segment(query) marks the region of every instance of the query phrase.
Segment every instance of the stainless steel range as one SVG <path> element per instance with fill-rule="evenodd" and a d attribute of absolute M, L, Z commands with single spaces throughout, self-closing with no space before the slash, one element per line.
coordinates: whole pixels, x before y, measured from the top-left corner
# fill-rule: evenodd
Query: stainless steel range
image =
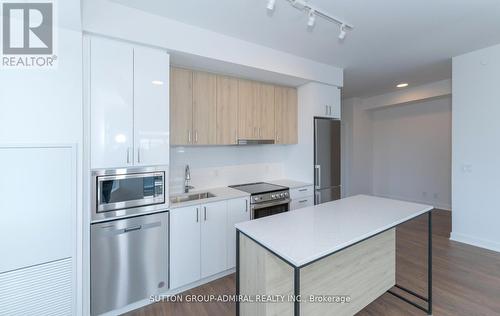
<path fill-rule="evenodd" d="M 229 186 L 232 188 L 240 190 L 251 194 L 250 203 L 251 215 L 251 219 L 255 219 L 280 213 L 288 211 L 290 202 L 289 195 L 289 188 L 287 187 L 281 186 L 263 182 L 256 183 L 245 184 Z"/>

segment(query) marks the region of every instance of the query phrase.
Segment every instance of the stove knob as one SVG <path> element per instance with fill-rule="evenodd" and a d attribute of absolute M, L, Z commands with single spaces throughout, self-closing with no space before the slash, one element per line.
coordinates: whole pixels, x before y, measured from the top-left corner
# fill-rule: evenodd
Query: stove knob
<path fill-rule="evenodd" d="M 288 197 L 288 192 L 286 192 L 284 193 L 285 197 Z"/>
<path fill-rule="evenodd" d="M 281 193 L 280 196 L 282 199 L 284 197 L 284 193 Z"/>
<path fill-rule="evenodd" d="M 272 194 L 271 197 L 273 199 L 277 198 L 276 197 L 275 194 Z"/>

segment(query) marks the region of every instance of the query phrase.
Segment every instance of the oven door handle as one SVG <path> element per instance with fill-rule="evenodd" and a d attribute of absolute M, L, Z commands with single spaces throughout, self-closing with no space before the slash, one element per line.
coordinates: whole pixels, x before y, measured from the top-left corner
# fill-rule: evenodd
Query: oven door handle
<path fill-rule="evenodd" d="M 289 199 L 285 199 L 283 200 L 275 201 L 264 203 L 260 203 L 251 205 L 251 209 L 254 210 L 256 210 L 268 207 L 280 205 L 287 204 L 289 204 L 291 200 Z"/>

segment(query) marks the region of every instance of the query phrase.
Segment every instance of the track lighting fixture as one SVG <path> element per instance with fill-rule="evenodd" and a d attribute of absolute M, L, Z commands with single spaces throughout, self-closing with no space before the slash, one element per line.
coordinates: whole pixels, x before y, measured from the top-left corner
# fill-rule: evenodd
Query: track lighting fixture
<path fill-rule="evenodd" d="M 275 7 L 276 0 L 269 0 L 267 5 L 267 9 L 270 11 L 274 11 Z"/>
<path fill-rule="evenodd" d="M 346 28 L 345 24 L 342 24 L 340 27 L 340 32 L 338 37 L 340 40 L 344 40 L 344 39 L 346 35 L 345 26 Z"/>
<path fill-rule="evenodd" d="M 310 28 L 314 27 L 315 23 L 316 16 L 315 11 L 311 9 L 312 10 L 309 10 L 308 16 L 308 20 L 307 24 Z"/>
<path fill-rule="evenodd" d="M 329 13 L 318 8 L 313 5 L 307 0 L 287 0 L 292 6 L 298 10 L 307 12 L 308 16 L 307 24 L 308 28 L 313 28 L 316 22 L 316 17 L 318 16 L 326 20 L 340 25 L 339 39 L 343 41 L 346 36 L 347 30 L 351 30 L 355 27 L 333 16 Z M 267 7 L 268 11 L 274 11 L 276 2 L 276 0 L 268 0 Z"/>

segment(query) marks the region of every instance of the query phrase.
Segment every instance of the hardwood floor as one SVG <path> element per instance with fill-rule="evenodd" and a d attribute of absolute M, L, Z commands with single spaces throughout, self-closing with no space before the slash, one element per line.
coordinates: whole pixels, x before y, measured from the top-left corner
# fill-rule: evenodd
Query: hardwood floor
<path fill-rule="evenodd" d="M 462 315 L 466 316 L 495 315 L 500 315 L 500 254 L 494 252 L 448 240 L 451 229 L 451 220 L 449 212 L 436 210 L 433 216 L 433 286 L 434 310 L 433 315 Z M 423 216 L 403 225 L 397 230 L 397 283 L 424 295 L 426 291 L 427 217 Z M 130 316 L 225 316 L 235 315 L 235 308 L 234 303 L 173 303 L 159 302 L 126 314 Z M 412 315 L 420 316 L 426 314 L 420 310 L 386 293 L 359 313 L 358 316 L 385 315 L 389 316 Z M 230 275 L 186 292 L 182 294 L 208 295 L 233 294 L 235 290 L 235 275 Z"/>

